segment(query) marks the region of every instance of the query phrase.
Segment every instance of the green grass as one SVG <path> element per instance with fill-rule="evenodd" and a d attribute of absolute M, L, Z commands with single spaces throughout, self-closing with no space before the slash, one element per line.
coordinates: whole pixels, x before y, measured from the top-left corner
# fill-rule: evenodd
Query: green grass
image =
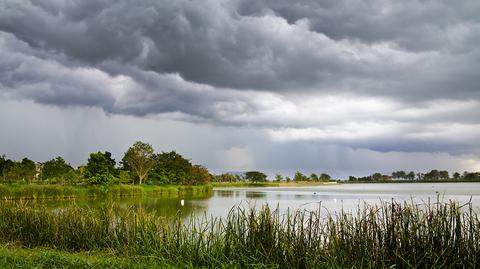
<path fill-rule="evenodd" d="M 169 197 L 186 196 L 208 196 L 212 194 L 213 187 L 209 185 L 188 186 L 174 185 L 156 186 L 158 185 L 112 185 L 107 188 L 100 186 L 81 186 L 59 185 L 16 184 L 0 184 L 0 199 L 4 200 L 19 199 L 61 199 L 85 197 L 106 196 L 112 197 L 135 196 L 165 196 Z"/>
<path fill-rule="evenodd" d="M 194 268 L 190 265 L 184 263 L 172 264 L 158 257 L 145 257 L 141 256 L 119 257 L 109 252 L 85 252 L 71 253 L 64 251 L 52 250 L 39 248 L 33 249 L 25 249 L 9 245 L 0 246 L 0 268 L 55 268 L 83 268 L 87 269 L 94 268 L 114 269 L 157 268 Z"/>
<path fill-rule="evenodd" d="M 20 247 L 35 249 L 39 248 L 76 253 L 94 252 L 109 253 L 121 263 L 121 257 L 150 257 L 172 264 L 211 268 L 224 267 L 248 268 L 252 267 L 275 268 L 435 268 L 478 267 L 480 263 L 480 221 L 471 204 L 461 206 L 454 202 L 421 204 L 399 203 L 391 202 L 376 206 L 361 206 L 355 215 L 344 212 L 337 215 L 329 215 L 320 210 L 315 212 L 295 211 L 283 214 L 266 206 L 259 210 L 234 207 L 224 219 L 206 217 L 188 220 L 159 218 L 141 209 L 123 208 L 111 205 L 101 210 L 93 210 L 71 207 L 50 211 L 43 207 L 23 202 L 0 203 L 0 242 L 4 244 L 13 243 Z"/>

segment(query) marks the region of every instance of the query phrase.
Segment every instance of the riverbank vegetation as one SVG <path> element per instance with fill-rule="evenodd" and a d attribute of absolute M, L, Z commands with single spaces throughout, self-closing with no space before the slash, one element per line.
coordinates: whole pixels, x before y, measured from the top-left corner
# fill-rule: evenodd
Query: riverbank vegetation
<path fill-rule="evenodd" d="M 133 144 L 125 153 L 121 161 L 117 163 L 110 152 L 94 152 L 90 154 L 86 164 L 75 169 L 60 156 L 42 163 L 37 163 L 27 158 L 17 161 L 9 159 L 4 155 L 0 156 L 0 182 L 5 183 L 27 183 L 65 185 L 100 185 L 107 186 L 115 184 L 126 184 L 175 185 L 201 185 L 208 184 L 213 177 L 206 168 L 200 165 L 193 164 L 182 156 L 174 151 L 169 152 L 155 153 L 151 145 L 138 141 Z"/>
<path fill-rule="evenodd" d="M 234 207 L 225 219 L 203 217 L 184 221 L 180 219 L 167 220 L 146 212 L 141 209 L 121 208 L 111 205 L 101 210 L 90 210 L 77 207 L 69 207 L 53 212 L 33 204 L 13 202 L 0 204 L 0 243 L 5 244 L 16 244 L 17 248 L 41 248 L 45 250 L 65 251 L 69 253 L 107 252 L 116 257 L 149 257 L 173 264 L 186 264 L 196 267 L 236 267 L 241 268 L 254 266 L 292 268 L 354 268 L 457 267 L 475 268 L 480 265 L 480 220 L 470 204 L 460 205 L 454 202 L 421 204 L 397 203 L 393 201 L 377 206 L 361 206 L 355 214 L 344 212 L 332 215 L 320 210 L 315 212 L 291 211 L 284 214 L 265 206 L 259 210 Z"/>
<path fill-rule="evenodd" d="M 480 182 L 480 172 L 468 172 L 466 171 L 461 174 L 459 172 L 455 172 L 452 174 L 445 170 L 438 170 L 434 169 L 429 172 L 425 173 L 415 173 L 414 171 L 406 172 L 402 170 L 393 172 L 392 171 L 391 175 L 387 175 L 380 173 L 375 173 L 371 175 L 362 177 L 358 177 L 350 176 L 347 182 L 360 182 L 364 183 L 373 182 Z"/>
<path fill-rule="evenodd" d="M 103 186 L 91 185 L 41 185 L 30 183 L 32 184 L 0 184 L 0 199 L 4 200 L 21 199 L 63 199 L 80 198 L 105 197 L 112 197 L 110 198 L 131 196 L 146 197 L 210 197 L 213 193 L 213 189 L 212 185 L 199 185 L 195 186 L 181 185 L 126 185 L 122 184 L 112 185 L 107 188 Z"/>
<path fill-rule="evenodd" d="M 60 156 L 38 164 L 27 158 L 17 161 L 9 159 L 4 155 L 0 155 L 0 183 L 7 184 L 27 184 L 38 185 L 31 188 L 37 197 L 43 196 L 37 192 L 43 188 L 46 193 L 53 193 L 59 197 L 82 194 L 88 191 L 94 194 L 97 189 L 104 192 L 108 189 L 129 189 L 125 185 L 155 185 L 159 186 L 182 185 L 204 185 L 213 182 L 215 186 L 235 186 L 239 187 L 258 186 L 289 186 L 293 183 L 316 185 L 320 183 L 345 182 L 349 183 L 364 182 L 471 182 L 480 181 L 480 172 L 456 172 L 450 175 L 448 171 L 442 170 L 435 170 L 425 173 L 406 172 L 402 170 L 391 173 L 391 175 L 376 173 L 366 176 L 360 177 L 349 176 L 347 180 L 335 179 L 326 173 L 312 173 L 308 176 L 297 170 L 292 177 L 277 174 L 269 180 L 267 175 L 260 171 L 253 171 L 226 173 L 214 175 L 202 165 L 194 164 L 175 151 L 156 153 L 150 144 L 138 141 L 128 148 L 120 162 L 116 162 L 109 151 L 102 152 L 100 151 L 91 153 L 85 165 L 74 168 Z M 8 192 L 5 187 L 0 187 L 0 193 L 13 193 L 20 192 L 28 187 L 18 187 L 11 185 Z M 41 185 L 52 185 L 55 187 L 38 187 Z M 135 188 L 131 188 L 131 192 L 135 192 Z M 115 188 L 111 186 L 123 186 Z"/>
<path fill-rule="evenodd" d="M 200 165 L 194 165 L 190 161 L 174 151 L 169 152 L 155 153 L 153 149 L 149 144 L 141 142 L 135 142 L 126 152 L 121 162 L 117 163 L 110 152 L 94 152 L 90 154 L 86 164 L 75 169 L 61 157 L 57 157 L 42 163 L 36 163 L 27 158 L 17 161 L 9 159 L 4 155 L 0 157 L 0 198 L 5 199 L 59 199 L 85 197 L 93 197 L 101 195 L 106 195 L 114 197 L 129 196 L 143 196 L 147 195 L 162 196 L 203 196 L 211 194 L 212 190 L 210 183 L 212 176 L 206 168 Z"/>
<path fill-rule="evenodd" d="M 434 169 L 426 173 L 415 173 L 414 171 L 406 172 L 402 170 L 393 172 L 389 175 L 380 173 L 374 173 L 370 175 L 361 177 L 349 176 L 348 179 L 333 179 L 329 174 L 321 173 L 318 175 L 314 173 L 307 175 L 299 171 L 295 172 L 292 177 L 276 174 L 274 180 L 267 180 L 266 175 L 258 171 L 251 171 L 243 173 L 238 172 L 234 173 L 225 173 L 213 176 L 212 181 L 217 185 L 244 186 L 248 186 L 252 183 L 270 182 L 275 183 L 279 183 L 275 186 L 296 185 L 291 183 L 307 185 L 322 185 L 325 183 L 390 183 L 413 182 L 480 182 L 480 172 L 468 172 L 466 171 L 461 174 L 457 172 L 451 174 L 445 170 L 438 170 Z"/>

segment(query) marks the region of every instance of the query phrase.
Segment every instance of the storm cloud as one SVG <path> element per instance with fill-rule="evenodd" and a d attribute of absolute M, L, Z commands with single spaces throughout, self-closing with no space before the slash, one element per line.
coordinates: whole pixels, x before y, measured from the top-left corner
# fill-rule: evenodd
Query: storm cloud
<path fill-rule="evenodd" d="M 132 120 L 175 121 L 193 126 L 205 125 L 214 130 L 252 130 L 253 136 L 231 138 L 241 144 L 225 146 L 222 156 L 236 156 L 237 160 L 257 157 L 255 165 L 262 164 L 260 168 L 289 166 L 283 161 L 271 159 L 272 164 L 258 158 L 264 154 L 278 151 L 309 152 L 308 147 L 327 149 L 333 146 L 345 155 L 394 154 L 403 164 L 408 157 L 398 157 L 396 153 L 427 160 L 427 154 L 467 160 L 478 160 L 480 153 L 480 77 L 480 3 L 476 1 L 389 1 L 371 0 L 359 1 L 267 0 L 261 1 L 239 0 L 212 1 L 162 0 L 114 1 L 104 0 L 66 1 L 62 0 L 28 1 L 1 0 L 0 8 L 0 97 L 4 104 L 22 104 L 33 110 L 33 104 L 57 107 L 65 111 L 98 109 L 113 117 L 127 117 Z M 271 148 L 252 147 L 253 140 L 261 142 Z M 253 163 L 245 161 L 245 170 Z M 212 159 L 211 166 L 221 166 Z"/>

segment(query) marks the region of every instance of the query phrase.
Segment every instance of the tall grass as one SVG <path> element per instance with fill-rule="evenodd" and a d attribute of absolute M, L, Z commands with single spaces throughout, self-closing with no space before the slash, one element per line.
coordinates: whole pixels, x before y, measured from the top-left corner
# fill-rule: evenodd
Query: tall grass
<path fill-rule="evenodd" d="M 23 199 L 58 199 L 101 196 L 119 197 L 128 196 L 165 196 L 169 197 L 186 196 L 208 196 L 212 194 L 214 188 L 210 185 L 186 186 L 180 186 L 174 185 L 170 186 L 138 185 L 113 185 L 108 187 L 100 186 L 84 186 L 62 185 L 47 185 L 25 184 L 0 184 L 0 199 L 4 200 Z"/>
<path fill-rule="evenodd" d="M 480 222 L 470 203 L 462 206 L 454 202 L 418 204 L 392 202 L 374 206 L 360 206 L 356 215 L 343 212 L 336 215 L 327 215 L 320 209 L 314 212 L 292 211 L 282 214 L 276 209 L 265 206 L 258 210 L 233 207 L 225 219 L 202 217 L 183 221 L 179 218 L 171 220 L 156 217 L 140 209 L 124 209 L 111 205 L 99 211 L 73 207 L 52 211 L 26 203 L 0 203 L 0 243 L 14 242 L 25 247 L 44 247 L 69 251 L 90 250 L 108 250 L 121 255 L 136 255 L 158 257 L 177 263 L 211 267 L 252 267 L 256 266 L 284 268 L 355 267 L 394 268 L 415 267 L 419 268 L 446 267 L 462 267 L 473 268 L 480 265 Z"/>

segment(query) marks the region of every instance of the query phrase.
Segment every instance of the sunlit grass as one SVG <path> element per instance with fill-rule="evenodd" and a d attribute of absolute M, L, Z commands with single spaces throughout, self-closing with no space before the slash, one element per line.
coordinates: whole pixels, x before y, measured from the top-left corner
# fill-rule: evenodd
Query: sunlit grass
<path fill-rule="evenodd" d="M 114 185 L 106 187 L 104 186 L 81 186 L 59 185 L 16 184 L 0 184 L 0 199 L 6 200 L 19 199 L 58 199 L 101 196 L 119 197 L 128 196 L 162 196 L 173 197 L 185 195 L 195 196 L 198 195 L 211 195 L 213 191 L 213 187 L 209 185 L 188 186 L 172 185 L 159 186 L 155 185 Z"/>
<path fill-rule="evenodd" d="M 227 217 L 222 219 L 205 216 L 186 220 L 160 218 L 141 209 L 123 208 L 111 205 L 100 210 L 92 210 L 76 207 L 69 207 L 52 211 L 29 203 L 0 203 L 0 241 L 4 243 L 13 242 L 27 248 L 40 247 L 72 252 L 83 251 L 107 251 L 123 256 L 149 256 L 164 259 L 174 264 L 189 264 L 193 266 L 222 267 L 230 266 L 243 267 L 261 266 L 287 268 L 350 267 L 371 267 L 378 268 L 393 267 L 462 267 L 475 268 L 480 262 L 480 224 L 478 216 L 473 210 L 471 204 L 461 205 L 454 202 L 420 204 L 392 202 L 374 206 L 362 205 L 355 215 L 345 212 L 334 215 L 325 214 L 323 209 L 314 212 L 294 211 L 281 214 L 278 210 L 265 206 L 260 209 L 237 207 L 232 208 Z"/>

